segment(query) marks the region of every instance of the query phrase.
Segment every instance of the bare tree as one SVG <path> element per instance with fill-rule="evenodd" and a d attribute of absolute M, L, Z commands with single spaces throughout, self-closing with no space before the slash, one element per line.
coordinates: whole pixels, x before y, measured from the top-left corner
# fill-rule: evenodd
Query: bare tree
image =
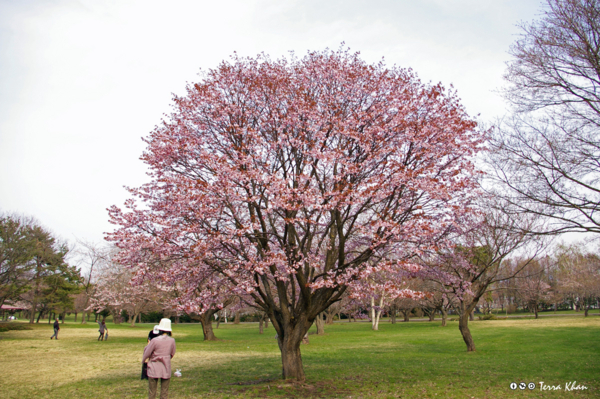
<path fill-rule="evenodd" d="M 584 309 L 584 316 L 588 316 L 591 306 L 597 303 L 600 297 L 600 258 L 596 255 L 591 253 L 587 253 L 584 249 L 576 245 L 565 247 L 558 247 L 555 255 L 559 268 L 559 277 L 561 290 L 565 296 L 571 299 L 575 305 L 577 310 Z"/>
<path fill-rule="evenodd" d="M 551 288 L 547 281 L 547 273 L 549 260 L 547 257 L 539 260 L 530 261 L 523 269 L 521 275 L 515 278 L 517 292 L 523 303 L 530 311 L 534 313 L 536 320 L 538 317 L 539 307 L 540 303 L 550 299 L 548 295 Z M 515 260 L 514 267 L 518 269 L 522 260 Z"/>
<path fill-rule="evenodd" d="M 493 167 L 493 178 L 506 189 L 500 192 L 516 213 L 531 213 L 543 216 L 548 223 L 538 225 L 535 234 L 556 234 L 564 232 L 585 232 L 600 233 L 600 5 L 597 0 L 548 0 L 541 19 L 533 22 L 521 24 L 522 34 L 509 50 L 514 59 L 509 64 L 505 78 L 511 85 L 503 92 L 515 109 L 514 116 L 507 122 L 502 123 L 491 141 L 490 163 Z"/>
<path fill-rule="evenodd" d="M 75 256 L 83 277 L 83 289 L 76 299 L 75 304 L 75 322 L 77 319 L 77 311 L 83 312 L 81 323 L 84 324 L 89 320 L 89 313 L 88 308 L 90 299 L 94 292 L 95 287 L 93 281 L 100 268 L 110 260 L 110 248 L 82 240 L 78 240 L 76 244 Z"/>

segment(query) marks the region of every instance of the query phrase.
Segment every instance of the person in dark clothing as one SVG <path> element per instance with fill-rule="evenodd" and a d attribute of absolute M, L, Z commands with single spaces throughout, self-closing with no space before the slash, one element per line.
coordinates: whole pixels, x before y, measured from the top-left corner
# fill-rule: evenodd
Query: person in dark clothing
<path fill-rule="evenodd" d="M 51 341 L 54 338 L 58 339 L 57 335 L 59 330 L 60 330 L 60 327 L 58 318 L 56 318 L 53 326 L 54 328 L 54 332 L 53 336 L 50 337 Z"/>
<path fill-rule="evenodd" d="M 159 332 L 158 327 L 160 326 L 156 325 L 155 325 L 153 329 L 153 330 L 150 331 L 148 335 L 148 343 L 154 338 L 158 336 L 159 336 Z"/>
<path fill-rule="evenodd" d="M 108 332 L 108 330 L 107 328 L 104 320 L 101 321 L 103 322 L 99 322 L 99 332 L 100 334 L 98 338 L 98 341 L 103 341 L 105 336 Z"/>

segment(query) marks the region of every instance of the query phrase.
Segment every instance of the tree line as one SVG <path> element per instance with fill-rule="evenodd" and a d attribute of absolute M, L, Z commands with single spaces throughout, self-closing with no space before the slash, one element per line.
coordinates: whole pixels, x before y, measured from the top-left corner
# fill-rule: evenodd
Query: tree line
<path fill-rule="evenodd" d="M 56 238 L 32 218 L 13 215 L 0 215 L 0 305 L 11 304 L 21 308 L 28 308 L 28 316 L 30 323 L 39 322 L 42 316 L 64 315 L 73 308 L 74 296 L 80 290 L 81 276 L 76 267 L 69 265 L 66 259 L 69 252 L 67 245 Z"/>

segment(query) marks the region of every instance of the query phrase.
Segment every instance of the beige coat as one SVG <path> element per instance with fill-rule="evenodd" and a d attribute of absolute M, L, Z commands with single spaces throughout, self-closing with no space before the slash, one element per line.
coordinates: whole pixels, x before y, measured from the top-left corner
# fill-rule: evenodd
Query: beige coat
<path fill-rule="evenodd" d="M 149 377 L 167 379 L 171 378 L 171 358 L 175 355 L 176 349 L 175 340 L 167 335 L 161 335 L 151 340 L 144 350 L 142 363 L 148 359 L 148 369 L 147 373 Z"/>

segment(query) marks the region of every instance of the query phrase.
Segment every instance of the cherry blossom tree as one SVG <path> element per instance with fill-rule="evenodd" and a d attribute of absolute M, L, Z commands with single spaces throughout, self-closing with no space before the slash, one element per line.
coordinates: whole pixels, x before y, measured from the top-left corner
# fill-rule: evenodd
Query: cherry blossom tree
<path fill-rule="evenodd" d="M 98 313 L 105 309 L 110 310 L 114 317 L 115 322 L 119 322 L 122 311 L 126 311 L 128 316 L 128 321 L 133 327 L 137 317 L 144 312 L 160 310 L 165 298 L 168 294 L 168 290 L 163 286 L 152 284 L 147 280 L 144 284 L 132 284 L 132 279 L 134 279 L 134 272 L 115 262 L 108 261 L 98 272 L 95 289 L 91 294 L 86 311 L 95 311 Z"/>
<path fill-rule="evenodd" d="M 395 270 L 394 272 L 382 271 L 370 275 L 350 284 L 350 297 L 362 302 L 365 309 L 369 309 L 372 326 L 372 330 L 378 331 L 379 322 L 382 312 L 398 299 L 421 299 L 425 296 L 423 292 L 416 291 L 408 287 L 408 280 L 414 278 L 421 268 L 415 265 L 411 267 L 401 270 Z"/>
<path fill-rule="evenodd" d="M 412 71 L 378 64 L 368 65 L 356 54 L 343 50 L 307 53 L 306 57 L 274 60 L 263 54 L 251 59 L 235 57 L 202 74 L 200 82 L 187 86 L 187 95 L 174 98 L 174 110 L 146 140 L 148 147 L 142 158 L 150 169 L 151 182 L 130 192 L 136 199 L 126 201 L 126 211 L 113 206 L 109 211 L 112 222 L 120 227 L 107 237 L 123 250 L 119 261 L 137 267 L 140 273 L 155 273 L 144 257 L 147 252 L 163 262 L 164 273 L 179 274 L 183 285 L 200 297 L 211 285 L 196 285 L 205 275 L 221 279 L 231 292 L 251 297 L 253 305 L 267 313 L 277 333 L 284 379 L 305 380 L 299 345 L 318 314 L 341 299 L 349 284 L 375 272 L 401 270 L 411 265 L 415 254 L 433 246 L 467 208 L 475 186 L 473 159 L 484 137 L 460 104 L 456 94 L 439 85 L 422 84 Z M 196 308 L 199 302 L 193 301 L 183 307 Z"/>
<path fill-rule="evenodd" d="M 459 328 L 468 351 L 475 351 L 475 345 L 468 324 L 469 318 L 479 302 L 494 284 L 514 278 L 534 259 L 544 246 L 544 242 L 529 233 L 537 221 L 535 217 L 516 217 L 511 214 L 502 212 L 497 204 L 491 204 L 486 200 L 479 203 L 480 208 L 487 203 L 486 211 L 470 214 L 462 220 L 462 224 L 453 238 L 454 246 L 449 243 L 432 258 L 425 259 L 424 263 L 429 269 L 421 272 L 443 289 L 443 296 L 455 303 L 459 316 Z M 519 251 L 525 251 L 529 256 L 522 258 L 517 268 L 511 266 L 506 260 L 509 255 L 513 255 Z"/>

